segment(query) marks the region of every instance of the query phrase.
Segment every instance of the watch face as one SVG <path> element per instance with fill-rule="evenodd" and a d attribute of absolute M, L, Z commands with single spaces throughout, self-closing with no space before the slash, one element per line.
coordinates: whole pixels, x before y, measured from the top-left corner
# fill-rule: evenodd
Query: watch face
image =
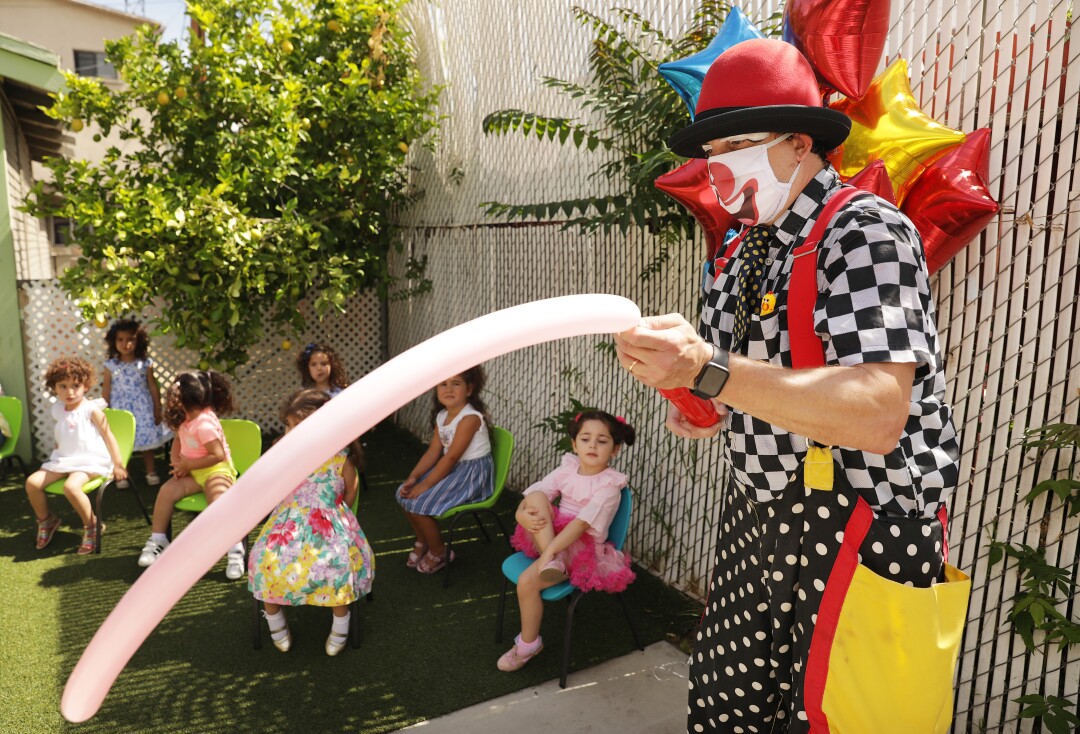
<path fill-rule="evenodd" d="M 728 372 L 719 366 L 713 364 L 709 364 L 704 371 L 696 387 L 697 392 L 705 394 L 711 397 L 717 396 L 721 390 L 728 376 Z"/>

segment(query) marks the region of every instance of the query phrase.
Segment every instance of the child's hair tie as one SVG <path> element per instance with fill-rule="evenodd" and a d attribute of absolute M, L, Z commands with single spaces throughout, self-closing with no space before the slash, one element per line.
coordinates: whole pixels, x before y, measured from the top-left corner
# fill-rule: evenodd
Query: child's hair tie
<path fill-rule="evenodd" d="M 580 422 L 580 421 L 582 414 L 581 412 L 580 412 L 576 414 L 574 420 L 576 422 Z"/>
<path fill-rule="evenodd" d="M 615 416 L 615 419 L 617 422 L 625 424 L 626 422 L 624 417 L 622 416 Z"/>
<path fill-rule="evenodd" d="M 303 356 L 306 358 L 310 357 L 316 345 L 315 343 L 310 343 L 303 349 Z"/>

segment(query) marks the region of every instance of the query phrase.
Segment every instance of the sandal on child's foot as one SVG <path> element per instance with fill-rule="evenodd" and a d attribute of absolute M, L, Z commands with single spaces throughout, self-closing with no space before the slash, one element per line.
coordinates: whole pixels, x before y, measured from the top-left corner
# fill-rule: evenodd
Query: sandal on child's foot
<path fill-rule="evenodd" d="M 99 539 L 96 525 L 94 526 L 84 527 L 84 532 L 82 541 L 77 550 L 78 555 L 86 555 L 94 553 L 98 547 Z M 100 532 L 104 533 L 106 526 L 102 523 Z"/>
<path fill-rule="evenodd" d="M 151 473 L 146 474 L 146 482 L 148 486 L 157 486 L 161 484 L 160 477 L 155 473 L 151 472 Z"/>
<path fill-rule="evenodd" d="M 126 489 L 130 488 L 130 482 L 126 479 L 116 480 L 115 485 L 117 489 Z"/>
<path fill-rule="evenodd" d="M 436 556 L 429 551 L 418 563 L 416 568 L 420 573 L 427 574 L 432 574 L 436 573 L 449 563 L 455 559 L 455 553 L 450 549 L 448 558 L 445 550 L 443 556 Z"/>
<path fill-rule="evenodd" d="M 266 618 L 271 636 L 271 640 L 276 648 L 282 652 L 288 652 L 291 647 L 291 634 L 286 620 L 282 616 L 282 626 L 277 628 L 270 627 L 272 623 L 267 614 L 263 612 L 264 619 Z M 285 634 L 281 635 L 282 631 Z"/>
<path fill-rule="evenodd" d="M 40 550 L 45 548 L 51 541 L 60 523 L 60 518 L 50 513 L 45 520 L 37 521 L 36 549 Z"/>
<path fill-rule="evenodd" d="M 424 543 L 419 541 L 414 543 L 413 550 L 408 554 L 407 563 L 407 568 L 415 568 L 419 562 L 427 552 L 427 545 Z"/>
<path fill-rule="evenodd" d="M 343 633 L 331 631 L 325 643 L 325 651 L 328 656 L 335 656 L 341 652 L 345 647 L 348 639 L 348 633 Z"/>

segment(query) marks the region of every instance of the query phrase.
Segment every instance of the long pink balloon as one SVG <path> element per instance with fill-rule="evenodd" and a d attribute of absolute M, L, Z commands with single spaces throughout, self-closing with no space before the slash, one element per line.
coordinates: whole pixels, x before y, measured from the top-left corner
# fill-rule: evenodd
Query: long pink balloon
<path fill-rule="evenodd" d="M 199 515 L 150 569 L 146 570 L 118 603 L 91 640 L 67 682 L 61 701 L 61 713 L 71 722 L 82 722 L 94 715 L 126 663 L 175 603 L 220 559 L 227 549 L 254 527 L 309 474 L 351 440 L 448 377 L 497 356 L 546 341 L 585 334 L 618 332 L 637 326 L 641 315 L 635 303 L 618 296 L 593 294 L 553 298 L 498 311 L 450 329 L 392 359 L 350 387 L 274 445 L 224 496 Z"/>

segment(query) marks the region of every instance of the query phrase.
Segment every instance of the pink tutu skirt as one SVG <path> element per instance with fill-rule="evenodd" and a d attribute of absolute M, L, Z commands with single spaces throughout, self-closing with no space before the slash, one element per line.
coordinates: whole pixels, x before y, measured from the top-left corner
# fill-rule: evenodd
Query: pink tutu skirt
<path fill-rule="evenodd" d="M 576 587 L 584 591 L 600 591 L 615 593 L 623 591 L 637 577 L 630 567 L 629 555 L 618 550 L 609 542 L 597 542 L 591 534 L 587 532 L 556 557 L 565 564 L 570 582 Z M 511 539 L 512 546 L 532 558 L 537 558 L 539 554 L 529 533 L 518 524 Z M 554 529 L 557 535 L 576 517 L 561 512 L 556 508 Z"/>

